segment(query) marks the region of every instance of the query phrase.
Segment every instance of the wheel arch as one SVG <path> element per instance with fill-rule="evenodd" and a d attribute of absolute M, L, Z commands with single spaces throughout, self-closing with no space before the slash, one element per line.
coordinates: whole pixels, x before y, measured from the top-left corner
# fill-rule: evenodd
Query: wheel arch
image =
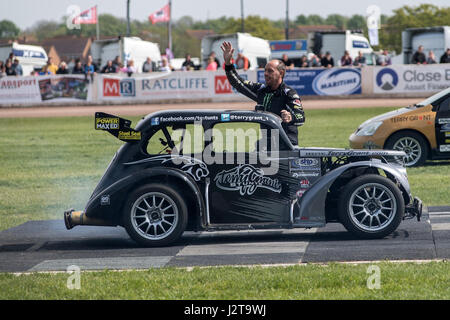
<path fill-rule="evenodd" d="M 205 213 L 205 204 L 203 196 L 196 182 L 182 171 L 174 168 L 149 168 L 121 179 L 101 192 L 93 199 L 89 203 L 86 208 L 86 215 L 96 217 L 100 212 L 100 197 L 104 194 L 109 194 L 111 198 L 117 197 L 121 201 L 115 202 L 114 215 L 109 215 L 109 219 L 113 220 L 122 225 L 121 217 L 123 213 L 124 207 L 130 193 L 134 190 L 150 183 L 162 183 L 172 185 L 184 200 L 188 209 L 188 221 L 187 230 L 198 230 L 201 225 L 201 218 Z"/>
<path fill-rule="evenodd" d="M 404 128 L 406 129 L 402 129 L 392 132 L 386 139 L 383 146 L 383 149 L 386 149 L 386 146 L 389 140 L 396 134 L 403 133 L 412 132 L 419 135 L 423 138 L 426 143 L 427 149 L 427 159 L 430 159 L 431 155 L 431 145 L 429 140 L 427 136 L 422 132 L 416 129 L 410 128 Z"/>
<path fill-rule="evenodd" d="M 336 195 L 339 188 L 334 188 L 338 190 L 333 190 L 333 185 L 335 186 L 345 178 L 347 172 L 347 175 L 357 172 L 361 170 L 363 172 L 368 169 L 373 173 L 380 174 L 379 170 L 381 169 L 389 179 L 399 186 L 406 204 L 410 203 L 410 187 L 407 178 L 401 174 L 398 170 L 386 164 L 375 161 L 361 161 L 344 165 L 329 172 L 313 185 L 303 196 L 301 200 L 300 213 L 300 217 L 312 217 L 316 221 L 324 223 L 331 218 L 330 214 L 330 210 L 327 210 L 327 199 L 328 201 L 328 206 L 331 198 Z"/>

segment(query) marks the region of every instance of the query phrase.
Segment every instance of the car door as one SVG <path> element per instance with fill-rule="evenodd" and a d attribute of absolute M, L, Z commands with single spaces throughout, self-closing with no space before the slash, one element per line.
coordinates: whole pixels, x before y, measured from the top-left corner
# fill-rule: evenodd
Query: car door
<path fill-rule="evenodd" d="M 271 144 L 266 142 L 267 138 L 259 123 L 241 122 L 227 122 L 215 124 L 212 131 L 212 141 L 211 151 L 216 161 L 207 161 L 211 179 L 207 194 L 209 207 L 209 221 L 210 225 L 225 224 L 244 225 L 253 224 L 267 224 L 276 223 L 280 224 L 289 222 L 290 199 L 289 192 L 289 184 L 284 180 L 288 166 L 288 160 L 281 157 L 279 152 L 273 152 Z"/>
<path fill-rule="evenodd" d="M 439 154 L 444 155 L 448 155 L 450 158 L 450 95 L 448 95 L 442 99 L 437 107 L 436 120 L 435 125 L 437 145 L 438 145 L 438 150 Z"/>

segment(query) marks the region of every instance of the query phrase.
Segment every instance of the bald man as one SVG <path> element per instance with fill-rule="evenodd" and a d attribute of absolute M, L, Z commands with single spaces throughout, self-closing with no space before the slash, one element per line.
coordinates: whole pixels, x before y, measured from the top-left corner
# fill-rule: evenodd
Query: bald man
<path fill-rule="evenodd" d="M 303 109 L 300 98 L 296 91 L 285 84 L 283 80 L 286 70 L 285 64 L 279 60 L 271 60 L 266 64 L 264 73 L 265 79 L 265 84 L 261 83 L 255 83 L 241 78 L 236 71 L 234 65 L 230 62 L 233 56 L 234 50 L 230 42 L 223 42 L 221 49 L 222 49 L 225 63 L 225 69 L 227 77 L 231 85 L 238 91 L 253 100 L 257 102 L 258 110 L 268 111 L 274 113 L 282 118 L 282 126 L 288 137 L 293 145 L 298 145 L 298 126 L 303 125 L 305 118 Z"/>

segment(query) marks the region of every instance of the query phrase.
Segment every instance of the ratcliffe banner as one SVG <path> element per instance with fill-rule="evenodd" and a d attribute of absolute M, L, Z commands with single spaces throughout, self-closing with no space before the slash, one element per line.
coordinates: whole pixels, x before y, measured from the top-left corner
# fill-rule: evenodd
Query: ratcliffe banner
<path fill-rule="evenodd" d="M 224 71 L 213 72 L 209 71 L 199 71 L 195 72 L 190 72 L 154 73 L 148 76 L 123 77 L 119 76 L 101 75 L 98 79 L 97 93 L 99 101 L 127 101 L 131 100 L 142 101 L 156 100 L 154 101 L 169 100 L 208 100 L 215 101 L 218 97 L 217 101 L 248 101 L 248 99 L 234 90 L 229 83 L 227 79 Z M 255 81 L 256 75 L 255 71 L 239 72 L 242 78 Z"/>
<path fill-rule="evenodd" d="M 436 92 L 444 89 L 450 87 L 450 64 L 435 64 L 433 65 L 392 65 L 388 67 L 375 67 L 373 74 L 373 87 L 374 93 L 415 93 L 419 92 L 428 93 Z"/>

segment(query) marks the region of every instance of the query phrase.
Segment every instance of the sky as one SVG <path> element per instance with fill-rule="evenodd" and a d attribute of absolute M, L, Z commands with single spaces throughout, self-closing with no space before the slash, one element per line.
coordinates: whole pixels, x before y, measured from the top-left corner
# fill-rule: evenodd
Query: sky
<path fill-rule="evenodd" d="M 78 5 L 82 11 L 98 4 L 99 13 L 109 13 L 121 18 L 126 18 L 126 0 L 4 0 L 0 0 L 0 20 L 7 19 L 12 21 L 22 29 L 26 29 L 40 20 L 54 20 L 59 22 L 63 16 L 67 14 L 68 7 L 72 5 Z M 290 19 L 294 19 L 298 15 L 302 14 L 306 15 L 315 14 L 325 17 L 329 14 L 338 14 L 349 16 L 355 14 L 366 15 L 366 8 L 370 5 L 376 5 L 380 7 L 382 14 L 391 15 L 393 10 L 405 5 L 416 6 L 424 3 L 433 4 L 440 7 L 449 6 L 449 0 L 342 0 L 338 1 L 322 0 L 288 0 L 289 4 Z M 215 19 L 222 16 L 233 17 L 240 17 L 240 0 L 172 0 L 172 15 L 175 20 L 187 14 L 197 20 Z M 244 0 L 244 15 L 257 15 L 275 20 L 285 18 L 286 12 L 286 0 Z M 149 14 L 158 10 L 168 3 L 168 0 L 130 0 L 130 18 L 143 21 L 148 19 Z"/>

